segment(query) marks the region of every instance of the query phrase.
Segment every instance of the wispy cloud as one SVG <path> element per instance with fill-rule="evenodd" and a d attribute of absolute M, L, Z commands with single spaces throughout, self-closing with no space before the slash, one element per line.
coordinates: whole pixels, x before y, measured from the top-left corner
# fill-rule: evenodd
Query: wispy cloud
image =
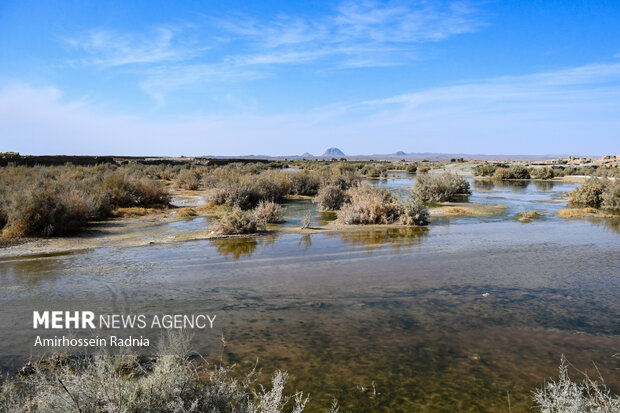
<path fill-rule="evenodd" d="M 284 112 L 277 115 L 261 116 L 249 112 L 214 116 L 196 116 L 177 119 L 155 120 L 137 116 L 106 114 L 84 100 L 64 102 L 58 89 L 22 86 L 0 89 L 0 136 L 11 137 L 10 142 L 1 142 L 7 149 L 30 153 L 99 153 L 171 155 L 196 155 L 207 154 L 234 155 L 255 153 L 284 154 L 321 151 L 335 144 L 350 153 L 377 153 L 397 150 L 478 153 L 615 153 L 620 136 L 620 64 L 594 64 L 562 70 L 521 76 L 494 78 L 427 90 L 371 101 L 338 103 L 301 112 Z"/>
<path fill-rule="evenodd" d="M 462 1 L 396 1 L 381 3 L 372 1 L 356 2 L 339 3 L 331 12 L 319 16 L 307 17 L 280 15 L 270 20 L 258 20 L 251 16 L 208 17 L 191 25 L 159 27 L 147 33 L 123 33 L 102 29 L 94 30 L 81 37 L 68 39 L 68 43 L 86 55 L 78 59 L 82 63 L 108 68 L 130 67 L 142 76 L 141 85 L 148 93 L 159 101 L 176 86 L 182 88 L 192 85 L 206 85 L 214 82 L 248 80 L 259 78 L 275 71 L 282 65 L 317 65 L 319 70 L 347 68 L 378 67 L 400 65 L 417 58 L 419 54 L 415 47 L 422 43 L 439 41 L 455 35 L 476 31 L 484 23 L 476 9 Z"/>
<path fill-rule="evenodd" d="M 150 63 L 159 63 L 175 61 L 183 61 L 197 56 L 209 47 L 205 45 L 197 45 L 189 42 L 183 35 L 183 27 L 163 26 L 155 29 L 148 33 L 138 34 L 120 33 L 115 31 L 100 29 L 93 30 L 82 36 L 65 39 L 68 44 L 86 53 L 86 57 L 81 59 L 81 63 L 107 67 L 114 67 Z"/>

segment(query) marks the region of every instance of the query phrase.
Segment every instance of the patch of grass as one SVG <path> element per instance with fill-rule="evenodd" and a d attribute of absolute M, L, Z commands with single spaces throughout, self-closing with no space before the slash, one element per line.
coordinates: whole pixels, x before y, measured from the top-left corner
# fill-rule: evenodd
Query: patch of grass
<path fill-rule="evenodd" d="M 516 219 L 517 220 L 524 223 L 528 223 L 534 221 L 532 220 L 538 219 L 544 216 L 544 214 L 542 214 L 536 211 L 532 210 L 533 211 L 523 211 L 518 213 Z"/>
<path fill-rule="evenodd" d="M 176 212 L 176 216 L 182 218 L 189 218 L 198 216 L 198 213 L 194 208 L 190 207 L 183 207 L 185 208 L 181 208 Z"/>

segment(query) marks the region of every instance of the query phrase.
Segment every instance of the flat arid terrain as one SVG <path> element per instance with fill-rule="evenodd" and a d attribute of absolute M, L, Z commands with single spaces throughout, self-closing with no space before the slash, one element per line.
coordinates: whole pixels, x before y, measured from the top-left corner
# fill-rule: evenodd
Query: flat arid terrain
<path fill-rule="evenodd" d="M 0 366 L 11 375 L 30 359 L 43 357 L 41 364 L 27 365 L 19 373 L 28 381 L 30 368 L 50 372 L 49 352 L 32 347 L 32 308 L 89 310 L 99 313 L 150 314 L 217 314 L 213 329 L 194 331 L 185 344 L 213 365 L 235 368 L 218 379 L 230 384 L 255 368 L 263 371 L 258 382 L 278 388 L 276 370 L 287 371 L 285 393 L 298 390 L 310 395 L 304 411 L 325 411 L 335 399 L 341 411 L 471 411 L 527 411 L 536 404 L 532 393 L 556 376 L 564 356 L 576 380 L 586 370 L 602 376 L 612 393 L 620 392 L 618 369 L 619 263 L 620 201 L 618 160 L 608 158 L 592 160 L 483 161 L 455 159 L 451 161 L 241 160 L 178 159 L 174 160 L 110 159 L 92 164 L 24 165 L 13 163 L 0 167 L 2 238 L 0 253 Z M 167 383 L 165 377 L 190 373 L 165 373 L 156 367 L 146 376 Z M 157 342 L 160 336 L 151 330 L 131 329 L 131 333 Z M 63 372 L 62 382 L 71 381 L 66 395 L 77 391 L 74 373 Z M 135 349 L 136 353 L 153 358 L 152 351 Z"/>

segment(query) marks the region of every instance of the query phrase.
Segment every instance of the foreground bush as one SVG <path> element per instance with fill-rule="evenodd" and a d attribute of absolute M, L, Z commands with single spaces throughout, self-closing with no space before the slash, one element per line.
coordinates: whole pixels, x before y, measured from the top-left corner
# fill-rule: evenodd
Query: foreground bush
<path fill-rule="evenodd" d="M 382 188 L 377 188 L 366 184 L 362 184 L 358 186 L 350 189 L 347 193 L 349 201 L 343 205 L 337 214 L 339 221 L 345 224 L 389 224 L 395 222 L 399 219 L 401 211 L 399 205 L 392 195 L 389 190 Z"/>
<path fill-rule="evenodd" d="M 255 217 L 258 223 L 262 224 L 283 222 L 283 211 L 282 207 L 278 204 L 273 202 L 269 202 L 261 201 L 257 207 L 253 211 Z"/>
<path fill-rule="evenodd" d="M 338 185 L 327 185 L 320 188 L 316 197 L 315 197 L 313 202 L 319 205 L 326 210 L 338 210 L 348 198 L 346 192 Z"/>
<path fill-rule="evenodd" d="M 541 388 L 537 389 L 533 397 L 537 408 L 543 413 L 607 413 L 620 412 L 620 398 L 612 395 L 607 387 L 602 383 L 595 382 L 586 375 L 584 375 L 584 380 L 580 383 L 572 381 L 568 374 L 567 362 L 562 356 L 559 372 L 559 376 L 558 381 L 551 381 L 547 383 Z"/>
<path fill-rule="evenodd" d="M 413 186 L 413 194 L 418 198 L 425 202 L 445 202 L 453 200 L 459 195 L 466 195 L 471 194 L 469 183 L 463 177 L 446 172 L 441 175 L 419 174 Z"/>
<path fill-rule="evenodd" d="M 144 367 L 136 356 L 129 355 L 101 353 L 91 358 L 55 358 L 61 363 L 41 362 L 28 366 L 28 374 L 18 380 L 7 380 L 0 389 L 0 412 L 5 413 L 23 411 L 53 413 L 80 412 L 84 413 L 107 412 L 125 412 L 129 413 L 148 412 L 199 412 L 278 413 L 283 411 L 297 413 L 303 412 L 309 399 L 300 392 L 286 396 L 284 389 L 288 379 L 288 373 L 277 371 L 272 378 L 270 389 L 257 385 L 259 373 L 252 371 L 239 380 L 233 376 L 231 368 L 217 367 L 207 368 L 206 363 L 189 361 L 189 340 L 181 336 L 170 336 L 160 347 L 159 353 L 151 366 Z"/>
<path fill-rule="evenodd" d="M 236 207 L 232 212 L 227 212 L 217 221 L 212 222 L 209 227 L 214 233 L 221 235 L 230 235 L 249 234 L 257 232 L 258 227 L 257 224 L 257 220 L 252 211 L 244 211 Z"/>

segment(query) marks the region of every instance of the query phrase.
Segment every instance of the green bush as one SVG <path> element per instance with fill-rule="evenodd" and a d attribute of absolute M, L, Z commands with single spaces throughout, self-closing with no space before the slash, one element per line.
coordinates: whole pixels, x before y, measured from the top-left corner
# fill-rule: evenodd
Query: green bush
<path fill-rule="evenodd" d="M 473 170 L 474 175 L 477 176 L 493 176 L 493 175 L 498 167 L 496 165 L 490 164 L 483 164 L 479 165 L 476 165 Z"/>
<path fill-rule="evenodd" d="M 446 172 L 441 175 L 420 174 L 416 179 L 412 191 L 415 196 L 425 202 L 444 202 L 453 200 L 460 195 L 467 195 L 471 193 L 469 183 L 461 176 Z"/>
<path fill-rule="evenodd" d="M 530 174 L 529 170 L 525 167 L 520 165 L 513 165 L 507 168 L 497 168 L 493 176 L 495 180 L 496 179 L 501 180 L 526 179 L 530 179 Z"/>
<path fill-rule="evenodd" d="M 546 167 L 535 168 L 531 168 L 530 171 L 530 175 L 532 178 L 539 179 L 553 179 L 555 175 L 554 170 L 550 168 L 545 166 Z"/>

